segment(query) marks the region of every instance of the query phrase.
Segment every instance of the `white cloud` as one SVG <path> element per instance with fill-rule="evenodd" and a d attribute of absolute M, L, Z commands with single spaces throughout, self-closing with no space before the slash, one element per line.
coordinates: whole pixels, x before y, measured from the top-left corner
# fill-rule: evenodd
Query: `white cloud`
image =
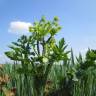
<path fill-rule="evenodd" d="M 23 34 L 27 34 L 30 26 L 32 26 L 32 24 L 28 22 L 16 21 L 12 21 L 11 23 L 10 21 L 9 31 L 8 29 L 9 32 L 22 35 Z"/>

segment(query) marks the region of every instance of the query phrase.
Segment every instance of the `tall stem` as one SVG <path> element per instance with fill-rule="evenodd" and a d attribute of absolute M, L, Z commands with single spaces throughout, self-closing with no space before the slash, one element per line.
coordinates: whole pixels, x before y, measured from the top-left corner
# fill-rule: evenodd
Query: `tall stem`
<path fill-rule="evenodd" d="M 42 42 L 43 40 L 42 45 L 43 48 L 42 55 L 45 55 L 46 51 L 45 46 L 45 41 L 43 36 L 43 38 Z"/>
<path fill-rule="evenodd" d="M 40 55 L 40 50 L 39 45 L 39 41 L 37 39 L 37 47 L 38 55 Z"/>

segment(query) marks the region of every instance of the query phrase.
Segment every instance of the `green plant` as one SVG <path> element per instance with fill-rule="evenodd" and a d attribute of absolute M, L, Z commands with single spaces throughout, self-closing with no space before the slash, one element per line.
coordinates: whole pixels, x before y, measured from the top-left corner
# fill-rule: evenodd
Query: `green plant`
<path fill-rule="evenodd" d="M 7 73 L 11 76 L 11 80 L 9 84 L 5 85 L 9 88 L 14 87 L 16 87 L 16 96 L 95 96 L 96 94 L 96 50 L 91 50 L 89 49 L 86 54 L 85 58 L 83 58 L 81 53 L 77 59 L 77 56 L 75 61 L 73 50 L 69 51 L 66 50 L 67 46 L 63 37 L 57 43 L 55 37 L 55 36 L 59 31 L 61 28 L 58 23 L 58 18 L 54 17 L 53 21 L 47 21 L 43 16 L 39 22 L 35 22 L 32 24 L 34 25 L 29 27 L 29 29 L 30 35 L 28 36 L 22 35 L 17 41 L 12 43 L 9 47 L 11 50 L 4 53 L 10 58 L 10 59 L 14 61 L 14 64 L 5 64 L 4 70 L 6 74 Z M 71 56 L 68 54 L 71 53 Z M 0 74 L 2 73 L 1 71 Z"/>
<path fill-rule="evenodd" d="M 54 17 L 53 21 L 48 21 L 44 18 L 46 17 L 42 17 L 40 21 L 38 22 L 34 22 L 32 27 L 31 25 L 29 29 L 29 30 L 31 33 L 31 35 L 29 36 L 23 36 L 16 42 L 12 42 L 13 45 L 9 46 L 12 50 L 4 53 L 12 60 L 14 60 L 14 62 L 19 62 L 22 66 L 16 70 L 20 74 L 24 74 L 25 78 L 24 81 L 28 81 L 28 75 L 32 75 L 33 81 L 33 91 L 35 96 L 39 96 L 45 93 L 44 92 L 44 91 L 47 79 L 49 74 L 51 70 L 51 68 L 54 63 L 55 62 L 59 62 L 61 60 L 66 60 L 68 59 L 67 54 L 70 52 L 68 51 L 66 52 L 65 50 L 67 46 L 65 44 L 64 38 L 63 38 L 59 41 L 59 45 L 57 44 L 56 43 L 55 37 L 54 37 L 56 34 L 61 28 L 58 23 L 58 18 L 56 17 Z M 29 86 L 28 82 L 25 83 L 26 95 L 28 96 L 31 95 L 27 93 L 29 89 L 28 84 Z"/>

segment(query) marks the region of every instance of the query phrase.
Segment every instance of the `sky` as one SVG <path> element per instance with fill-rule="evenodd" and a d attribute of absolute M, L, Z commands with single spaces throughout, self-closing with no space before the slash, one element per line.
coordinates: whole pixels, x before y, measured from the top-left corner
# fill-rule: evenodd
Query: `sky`
<path fill-rule="evenodd" d="M 72 46 L 74 53 L 74 54 L 78 55 L 80 51 L 83 55 L 85 53 L 88 48 L 90 48 L 95 49 L 96 47 L 96 7 L 96 0 L 0 0 L 0 34 L 1 32 L 0 39 L 0 63 L 1 63 L 7 60 L 7 59 L 4 54 L 5 51 L 9 50 L 8 47 L 8 45 L 10 45 L 12 41 L 16 41 L 18 37 L 19 39 L 20 34 L 27 34 L 28 28 L 29 25 L 30 27 L 35 20 L 40 20 L 41 16 L 45 15 L 44 16 L 49 20 L 52 20 L 54 16 L 58 16 L 60 20 L 60 24 L 62 27 L 62 29 L 58 35 L 56 35 L 56 38 L 59 39 L 63 37 L 65 38 L 66 44 L 68 44 L 69 48 L 69 50 Z"/>

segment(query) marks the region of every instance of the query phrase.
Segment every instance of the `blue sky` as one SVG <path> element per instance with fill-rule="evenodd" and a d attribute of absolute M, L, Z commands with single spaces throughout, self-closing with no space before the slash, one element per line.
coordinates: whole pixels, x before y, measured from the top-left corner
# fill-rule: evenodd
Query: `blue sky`
<path fill-rule="evenodd" d="M 13 32 L 8 32 L 9 26 L 10 28 L 10 23 L 14 22 L 15 21 L 19 21 L 31 23 L 35 20 L 39 20 L 43 14 L 44 15 L 45 15 L 47 19 L 51 19 L 55 16 L 58 16 L 60 20 L 60 23 L 62 27 L 61 33 L 56 36 L 58 38 L 65 37 L 66 42 L 69 46 L 69 48 L 72 47 L 76 55 L 77 54 L 80 52 L 84 53 L 88 47 L 95 49 L 96 47 L 96 9 L 96 0 L 0 0 L 0 34 L 1 32 L 0 39 L 0 62 L 2 62 L 2 57 L 4 60 L 4 56 L 3 54 L 8 48 L 7 46 L 13 41 L 15 41 L 19 36 L 16 34 L 11 33 Z"/>

